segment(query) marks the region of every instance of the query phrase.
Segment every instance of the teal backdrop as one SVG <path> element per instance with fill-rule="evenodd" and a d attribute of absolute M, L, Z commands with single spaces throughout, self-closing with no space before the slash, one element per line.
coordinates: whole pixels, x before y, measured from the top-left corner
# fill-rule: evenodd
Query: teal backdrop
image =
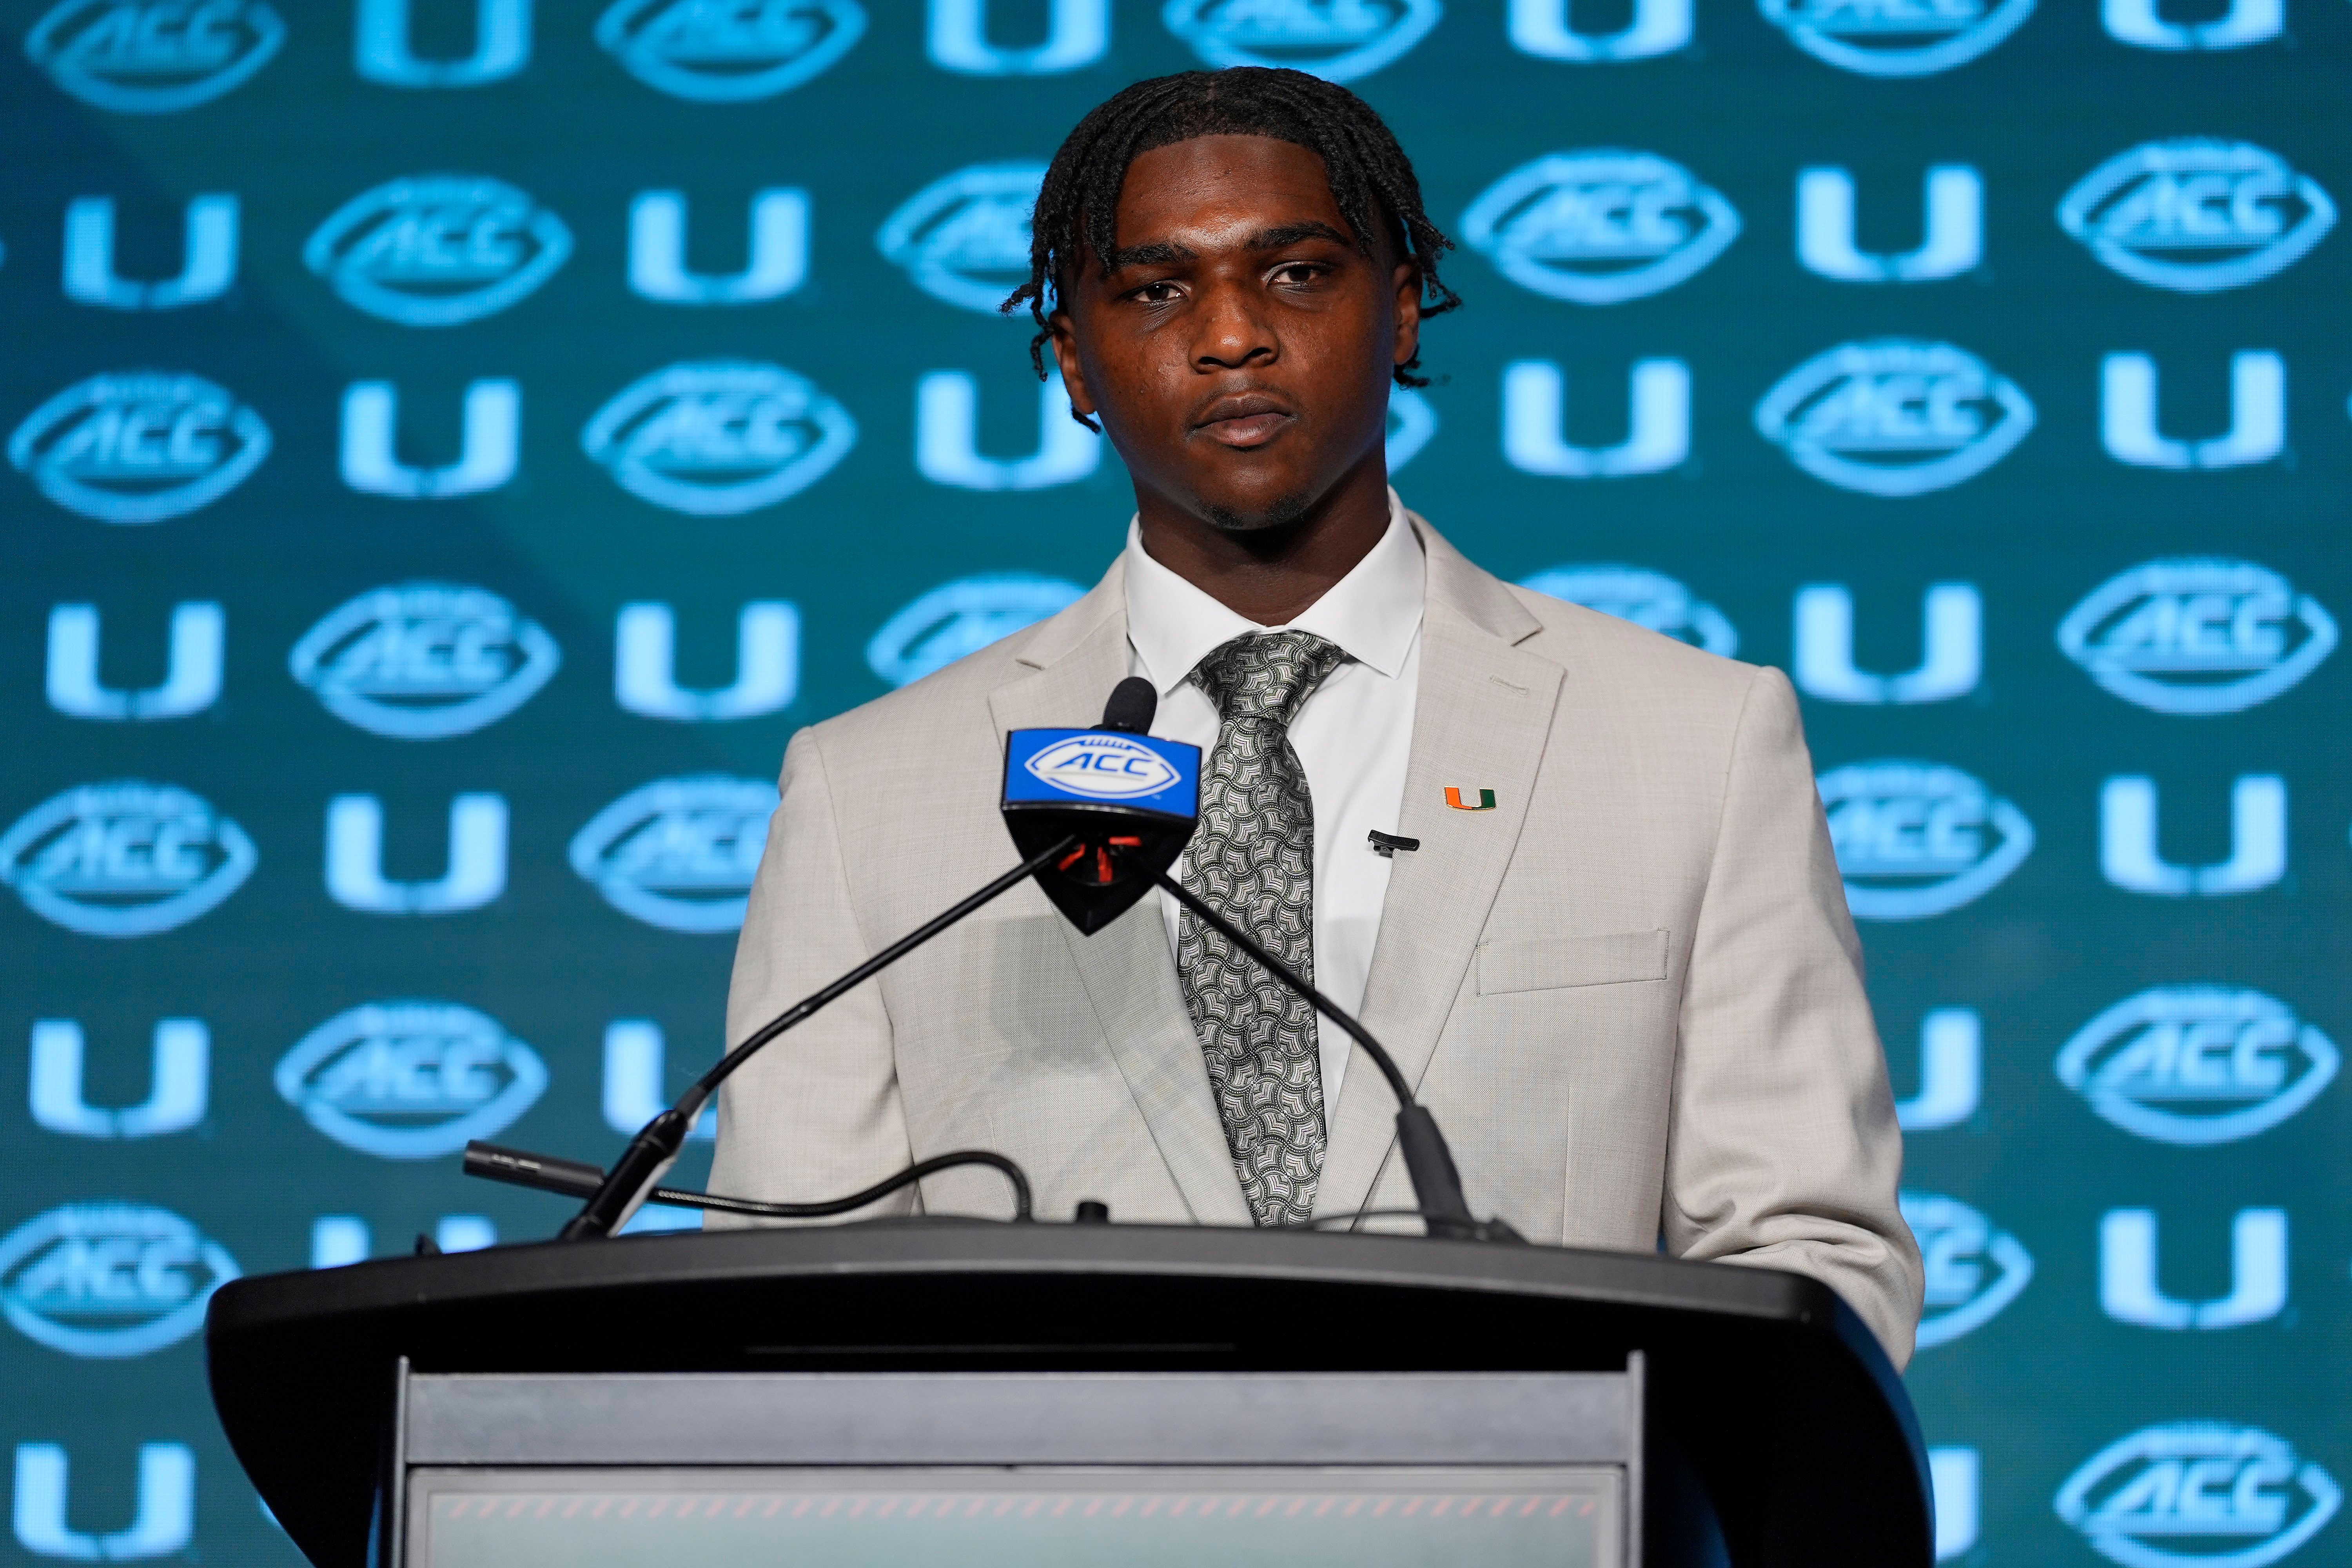
<path fill-rule="evenodd" d="M 4 0 L 1 26 L 0 487 L 0 1464 L 11 1558 L 292 1563 L 210 1418 L 197 1330 L 208 1291 L 231 1276 L 548 1235 L 558 1202 L 459 1178 L 468 1135 L 597 1158 L 718 1049 L 734 931 L 787 737 L 1066 603 L 1119 548 L 1131 504 L 1120 465 L 1029 378 L 1025 330 L 991 309 L 1024 270 L 1034 182 L 1067 127 L 1127 81 L 1203 64 L 1290 63 L 1347 81 L 1385 114 L 1415 160 L 1465 306 L 1425 334 L 1433 386 L 1395 405 L 1391 451 L 1403 497 L 1486 567 L 1791 675 L 1801 691 L 1907 1132 L 1906 1208 L 1928 1258 L 1928 1317 L 1909 1377 L 1935 1458 L 1941 1552 L 1963 1563 L 2307 1564 L 2352 1561 L 2339 1500 L 2352 1476 L 2352 1099 L 2336 1079 L 2351 1015 L 2352 755 L 2346 719 L 2352 243 L 2332 231 L 2352 193 L 2352 6 L 2320 0 Z"/>

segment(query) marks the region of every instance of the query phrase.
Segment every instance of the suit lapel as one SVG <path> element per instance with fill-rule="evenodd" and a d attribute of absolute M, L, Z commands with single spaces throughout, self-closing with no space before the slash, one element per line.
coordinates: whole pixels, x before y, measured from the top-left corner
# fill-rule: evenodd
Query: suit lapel
<path fill-rule="evenodd" d="M 1486 919 L 1514 852 L 1549 734 L 1564 672 L 1556 663 L 1515 647 L 1541 626 L 1496 580 L 1468 563 L 1423 524 L 1430 572 L 1413 731 L 1399 834 L 1421 840 L 1421 848 L 1395 856 L 1361 1016 L 1369 1029 L 1388 1047 L 1409 1084 L 1419 1086 L 1481 936 Z M 1394 1097 L 1369 1061 L 1357 1059 L 1349 1068 L 1334 1118 L 1317 1202 L 1318 1214 L 1346 1213 L 1364 1207 L 1394 1135 Z M 1495 793 L 1492 809 L 1458 811 L 1446 803 L 1448 786 L 1475 807 L 1484 789 Z"/>
<path fill-rule="evenodd" d="M 1205 1065 L 1179 986 L 1156 892 L 1091 938 L 1056 920 L 1113 1055 L 1196 1221 L 1246 1226 L 1252 1222 L 1209 1087 Z M 1000 744 L 1013 729 L 1089 726 L 1098 721 L 1107 694 L 1130 670 L 1122 573 L 1116 565 L 1100 585 L 1018 651 L 1015 675 L 990 694 Z"/>

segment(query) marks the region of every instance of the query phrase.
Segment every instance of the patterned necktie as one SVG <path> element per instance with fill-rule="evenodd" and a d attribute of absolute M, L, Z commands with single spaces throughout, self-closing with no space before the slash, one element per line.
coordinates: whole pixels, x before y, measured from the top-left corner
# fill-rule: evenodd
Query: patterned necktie
<path fill-rule="evenodd" d="M 1286 732 L 1307 697 L 1346 657 L 1340 648 L 1305 632 L 1235 637 L 1203 658 L 1191 677 L 1220 711 L 1220 731 L 1202 777 L 1198 826 L 1180 869 L 1183 885 L 1312 982 L 1314 816 L 1307 779 Z M 1327 1140 L 1315 1012 L 1222 935 L 1204 927 L 1188 910 L 1180 912 L 1179 974 L 1242 1185 L 1257 1226 L 1305 1225 L 1310 1218 Z"/>

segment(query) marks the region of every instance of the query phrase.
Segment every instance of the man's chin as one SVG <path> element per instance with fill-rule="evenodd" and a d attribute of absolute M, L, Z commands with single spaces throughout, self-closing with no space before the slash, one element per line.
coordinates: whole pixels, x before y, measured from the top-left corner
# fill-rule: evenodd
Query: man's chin
<path fill-rule="evenodd" d="M 1308 492 L 1302 491 L 1261 502 L 1237 503 L 1202 498 L 1195 504 L 1196 514 L 1222 533 L 1239 535 L 1258 533 L 1291 527 L 1308 516 L 1316 498 Z"/>

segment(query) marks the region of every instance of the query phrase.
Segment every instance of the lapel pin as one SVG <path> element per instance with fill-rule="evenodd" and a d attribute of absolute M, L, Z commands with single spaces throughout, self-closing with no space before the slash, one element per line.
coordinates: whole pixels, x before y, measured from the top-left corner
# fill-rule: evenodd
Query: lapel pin
<path fill-rule="evenodd" d="M 1475 804 L 1465 802 L 1463 790 L 1458 786 L 1445 786 L 1444 796 L 1447 805 L 1455 810 L 1472 811 L 1493 810 L 1496 805 L 1496 792 L 1490 788 L 1480 788 L 1475 791 L 1477 797 Z"/>

